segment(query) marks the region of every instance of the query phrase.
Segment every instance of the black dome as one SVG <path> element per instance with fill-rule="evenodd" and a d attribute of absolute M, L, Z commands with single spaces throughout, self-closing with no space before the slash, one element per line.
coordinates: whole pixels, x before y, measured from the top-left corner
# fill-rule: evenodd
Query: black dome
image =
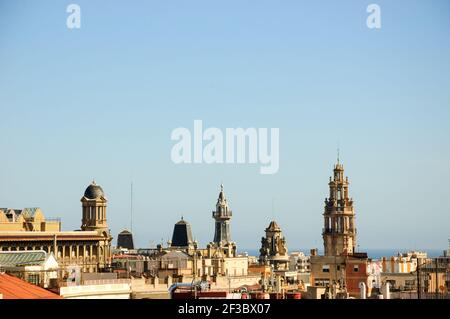
<path fill-rule="evenodd" d="M 127 230 L 124 230 L 120 233 L 119 233 L 117 241 L 117 246 L 122 248 L 133 249 L 134 249 L 133 237 L 132 233 Z"/>
<path fill-rule="evenodd" d="M 171 243 L 171 247 L 188 247 L 193 243 L 193 239 L 191 227 L 189 223 L 187 222 L 182 218 L 180 221 L 175 224 Z"/>
<path fill-rule="evenodd" d="M 93 181 L 86 189 L 84 193 L 84 196 L 89 199 L 95 199 L 103 196 L 104 198 L 104 193 L 102 188 Z"/>

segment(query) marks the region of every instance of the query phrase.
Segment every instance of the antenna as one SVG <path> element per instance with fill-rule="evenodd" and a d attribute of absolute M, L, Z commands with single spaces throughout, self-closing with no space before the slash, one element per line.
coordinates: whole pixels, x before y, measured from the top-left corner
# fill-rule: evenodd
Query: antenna
<path fill-rule="evenodd" d="M 131 194 L 130 198 L 131 196 L 130 205 L 130 223 L 131 233 L 133 233 L 133 182 L 131 182 Z"/>

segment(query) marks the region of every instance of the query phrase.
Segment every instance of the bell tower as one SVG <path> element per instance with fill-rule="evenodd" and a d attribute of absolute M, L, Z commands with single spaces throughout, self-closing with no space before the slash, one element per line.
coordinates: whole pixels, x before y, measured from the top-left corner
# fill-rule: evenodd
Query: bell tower
<path fill-rule="evenodd" d="M 225 196 L 223 188 L 223 184 L 222 184 L 218 199 L 216 205 L 216 211 L 212 211 L 212 216 L 215 220 L 215 233 L 213 242 L 218 246 L 226 244 L 231 242 L 230 229 L 230 220 L 232 216 L 232 212 L 229 208 L 227 200 Z"/>
<path fill-rule="evenodd" d="M 324 227 L 322 232 L 324 244 L 324 252 L 325 256 L 338 256 L 344 254 L 351 254 L 355 252 L 356 242 L 356 238 L 355 215 L 353 205 L 353 199 L 349 197 L 348 187 L 349 185 L 348 177 L 344 178 L 344 169 L 343 165 L 339 163 L 339 158 L 333 170 L 333 177 L 330 177 L 329 186 L 329 198 L 325 198 L 324 221 Z"/>

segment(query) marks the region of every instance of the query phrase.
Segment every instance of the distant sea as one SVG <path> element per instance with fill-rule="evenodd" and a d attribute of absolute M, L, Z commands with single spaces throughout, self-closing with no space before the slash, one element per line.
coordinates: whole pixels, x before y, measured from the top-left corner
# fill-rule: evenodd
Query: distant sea
<path fill-rule="evenodd" d="M 418 251 L 427 252 L 428 257 L 435 257 L 442 256 L 444 249 L 405 249 L 359 249 L 358 252 L 367 252 L 369 258 L 376 259 L 381 259 L 381 257 L 386 257 L 395 256 L 399 253 L 405 253 L 411 251 Z M 259 256 L 259 249 L 239 249 L 239 253 L 247 252 L 251 256 Z M 305 253 L 305 255 L 310 255 L 310 249 L 294 249 L 288 248 L 289 253 L 293 252 L 298 251 Z M 318 253 L 323 255 L 323 250 L 319 249 Z"/>

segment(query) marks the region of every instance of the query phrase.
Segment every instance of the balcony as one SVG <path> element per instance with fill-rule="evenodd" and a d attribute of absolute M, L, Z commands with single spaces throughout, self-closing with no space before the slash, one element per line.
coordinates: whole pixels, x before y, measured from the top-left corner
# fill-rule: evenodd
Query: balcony
<path fill-rule="evenodd" d="M 212 217 L 215 218 L 222 218 L 224 219 L 233 217 L 232 216 L 232 212 L 230 211 L 226 212 L 228 213 L 212 212 Z"/>
<path fill-rule="evenodd" d="M 335 230 L 331 228 L 322 228 L 322 234 L 341 234 L 356 235 L 356 229 L 352 230 L 351 229 L 344 231 Z"/>

